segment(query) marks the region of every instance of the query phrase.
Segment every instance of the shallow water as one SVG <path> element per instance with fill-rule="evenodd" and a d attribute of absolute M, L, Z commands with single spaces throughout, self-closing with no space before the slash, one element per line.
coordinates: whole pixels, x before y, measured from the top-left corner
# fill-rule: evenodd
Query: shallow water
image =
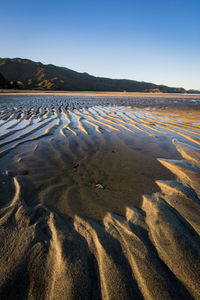
<path fill-rule="evenodd" d="M 14 291 L 16 299 L 103 299 L 199 299 L 200 247 L 200 225 L 199 221 L 200 205 L 200 109 L 199 100 L 184 99 L 107 97 L 37 96 L 21 96 L 0 96 L 0 199 L 1 203 L 0 214 L 0 266 L 0 298 L 11 299 Z"/>

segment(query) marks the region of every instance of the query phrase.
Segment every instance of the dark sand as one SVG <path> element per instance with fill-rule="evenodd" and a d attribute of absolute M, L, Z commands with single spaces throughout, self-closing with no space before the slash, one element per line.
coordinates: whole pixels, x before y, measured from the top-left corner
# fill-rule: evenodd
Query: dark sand
<path fill-rule="evenodd" d="M 0 96 L 0 199 L 1 203 L 0 212 L 0 299 L 172 299 L 200 299 L 199 277 L 200 273 L 200 223 L 199 219 L 200 207 L 200 110 L 200 100 L 196 98 L 148 97 L 113 95 L 70 95 L 6 95 Z"/>

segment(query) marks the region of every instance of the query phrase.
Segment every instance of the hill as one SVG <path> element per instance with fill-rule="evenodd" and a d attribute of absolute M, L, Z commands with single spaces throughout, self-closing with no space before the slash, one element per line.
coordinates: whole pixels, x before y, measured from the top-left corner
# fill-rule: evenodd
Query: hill
<path fill-rule="evenodd" d="M 179 93 L 184 93 L 187 91 L 183 88 L 177 88 L 145 82 L 141 82 L 133 80 L 121 79 L 112 79 L 92 76 L 87 73 L 80 73 L 64 67 L 59 67 L 51 64 L 45 65 L 39 62 L 35 62 L 28 59 L 14 58 L 15 59 L 5 58 L 0 58 L 0 73 L 11 82 L 11 87 L 13 87 L 13 82 L 15 87 L 26 89 L 53 90 L 83 91 L 117 91 L 138 92 L 156 92 Z"/>
<path fill-rule="evenodd" d="M 0 73 L 0 88 L 3 89 L 7 89 L 11 88 L 10 82 Z"/>
<path fill-rule="evenodd" d="M 198 90 L 191 89 L 187 91 L 189 94 L 200 94 L 200 91 Z"/>

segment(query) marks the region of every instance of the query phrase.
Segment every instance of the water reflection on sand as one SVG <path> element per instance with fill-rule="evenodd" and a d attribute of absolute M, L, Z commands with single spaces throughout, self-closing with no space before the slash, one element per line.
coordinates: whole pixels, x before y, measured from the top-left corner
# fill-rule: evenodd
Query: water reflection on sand
<path fill-rule="evenodd" d="M 0 266 L 0 299 L 11 299 L 15 294 L 20 299 L 194 299 L 199 299 L 200 250 L 200 224 L 199 220 L 200 208 L 200 116 L 198 99 L 169 99 L 119 98 L 79 96 L 0 96 L 0 197 L 1 202 L 0 215 Z"/>

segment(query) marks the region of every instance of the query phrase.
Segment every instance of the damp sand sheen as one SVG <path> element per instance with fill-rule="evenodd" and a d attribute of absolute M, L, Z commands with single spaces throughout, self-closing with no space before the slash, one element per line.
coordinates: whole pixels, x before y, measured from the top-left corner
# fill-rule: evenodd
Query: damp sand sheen
<path fill-rule="evenodd" d="M 200 97 L 166 96 L 83 94 L 49 94 L 42 95 L 38 94 L 0 95 L 0 266 L 0 299 L 159 299 L 200 299 Z"/>

